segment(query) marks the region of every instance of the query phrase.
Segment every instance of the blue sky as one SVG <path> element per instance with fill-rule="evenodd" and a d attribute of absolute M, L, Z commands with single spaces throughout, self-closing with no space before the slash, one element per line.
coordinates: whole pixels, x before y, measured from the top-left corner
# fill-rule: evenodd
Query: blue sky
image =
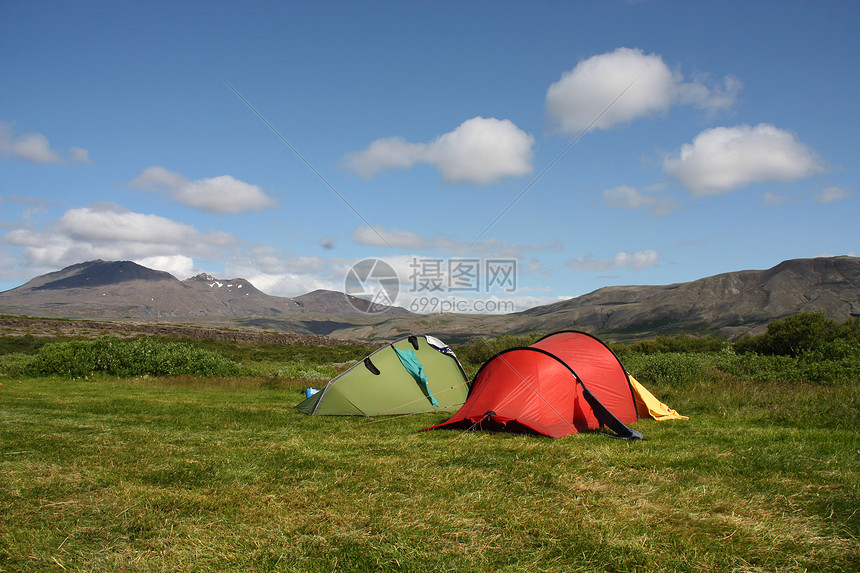
<path fill-rule="evenodd" d="M 390 263 L 402 281 L 398 305 L 429 295 L 508 301 L 518 309 L 584 294 L 604 286 L 684 282 L 728 271 L 769 268 L 787 259 L 860 252 L 858 173 L 860 2 L 49 2 L 5 1 L 0 8 L 0 290 L 13 288 L 40 274 L 88 260 L 131 260 L 187 278 L 203 271 L 221 278 L 246 278 L 270 295 L 295 296 L 319 288 L 343 290 L 349 267 L 368 257 Z M 448 268 L 474 261 L 516 261 L 516 288 L 488 289 L 488 275 L 475 290 L 454 293 Z M 440 261 L 440 287 L 420 293 L 413 279 L 433 261 Z"/>

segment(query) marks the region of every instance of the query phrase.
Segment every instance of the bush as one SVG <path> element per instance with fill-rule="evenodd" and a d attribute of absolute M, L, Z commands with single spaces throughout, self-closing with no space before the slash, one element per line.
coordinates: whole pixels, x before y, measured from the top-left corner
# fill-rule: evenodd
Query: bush
<path fill-rule="evenodd" d="M 84 377 L 98 372 L 118 376 L 137 376 L 141 375 L 164 376 L 181 375 L 204 376 L 236 376 L 244 373 L 241 366 L 217 353 L 201 349 L 185 343 L 167 342 L 150 338 L 127 340 L 105 337 L 93 340 L 53 343 L 45 345 L 26 367 L 23 374 L 34 376 L 44 376 L 57 375 L 73 377 Z"/>
<path fill-rule="evenodd" d="M 356 362 L 341 364 L 318 364 L 306 361 L 287 361 L 285 362 L 269 362 L 262 364 L 254 364 L 249 367 L 248 375 L 272 378 L 281 378 L 312 381 L 328 381 Z"/>
<path fill-rule="evenodd" d="M 0 355 L 0 376 L 5 376 L 13 378 L 23 376 L 26 372 L 28 367 L 35 359 L 34 355 L 21 352 L 17 352 Z"/>
<path fill-rule="evenodd" d="M 187 343 L 199 348 L 213 351 L 242 364 L 257 363 L 284 363 L 299 362 L 313 364 L 334 364 L 360 360 L 377 348 L 369 345 L 357 344 L 317 345 L 311 344 L 250 344 L 239 342 L 230 342 L 207 339 L 191 340 L 179 338 L 163 338 L 162 340 Z"/>
<path fill-rule="evenodd" d="M 860 348 L 860 317 L 855 317 L 837 326 L 836 333 L 836 339 L 845 341 L 851 344 L 856 348 Z"/>
<path fill-rule="evenodd" d="M 821 384 L 839 384 L 860 380 L 860 351 L 845 344 L 838 344 L 824 351 L 814 351 L 805 353 L 798 358 L 787 356 L 757 354 L 753 353 L 737 354 L 729 350 L 718 353 L 677 353 L 631 354 L 624 356 L 623 363 L 628 372 L 647 386 L 662 385 L 678 388 L 690 388 L 699 383 L 715 383 L 734 380 L 754 382 L 781 382 L 785 383 L 806 382 Z"/>
<path fill-rule="evenodd" d="M 632 353 L 646 354 L 663 353 L 700 352 L 718 352 L 727 346 L 726 341 L 713 337 L 700 337 L 681 335 L 671 337 L 663 335 L 658 335 L 655 340 L 644 341 L 626 346 L 613 346 L 613 350 L 620 356 Z"/>
<path fill-rule="evenodd" d="M 664 384 L 676 387 L 689 387 L 700 381 L 711 373 L 709 367 L 714 361 L 713 355 L 702 353 L 679 353 L 632 354 L 625 356 L 623 363 L 627 371 L 639 381 L 646 386 L 654 384 Z"/>
<path fill-rule="evenodd" d="M 732 352 L 725 352 L 720 355 L 714 364 L 715 368 L 737 379 L 751 381 L 798 381 L 803 379 L 797 360 L 787 356 L 761 355 L 753 353 L 739 354 Z"/>
<path fill-rule="evenodd" d="M 30 334 L 26 334 L 23 336 L 4 336 L 0 337 L 0 355 L 16 353 L 29 354 L 35 354 L 49 341 L 43 338 L 37 338 Z"/>
<path fill-rule="evenodd" d="M 822 313 L 802 313 L 769 323 L 765 334 L 757 336 L 748 336 L 743 338 L 734 345 L 735 350 L 740 353 L 754 352 L 760 354 L 798 357 L 801 353 L 818 348 L 836 339 L 841 332 L 836 322 L 828 318 Z M 849 326 L 844 329 L 849 336 L 853 332 Z"/>
<path fill-rule="evenodd" d="M 854 380 L 860 380 L 860 347 L 858 343 L 842 339 L 837 339 L 822 346 L 802 353 L 798 359 L 798 364 L 806 380 L 822 383 L 835 383 Z"/>

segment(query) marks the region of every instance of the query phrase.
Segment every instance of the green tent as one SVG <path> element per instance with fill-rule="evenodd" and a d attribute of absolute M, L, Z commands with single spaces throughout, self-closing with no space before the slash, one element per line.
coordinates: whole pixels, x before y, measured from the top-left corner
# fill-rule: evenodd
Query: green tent
<path fill-rule="evenodd" d="M 330 381 L 324 388 L 297 405 L 297 409 L 307 414 L 373 416 L 456 410 L 465 402 L 469 388 L 469 382 L 457 358 L 450 349 L 433 336 L 406 336 L 377 350 L 363 360 Z"/>

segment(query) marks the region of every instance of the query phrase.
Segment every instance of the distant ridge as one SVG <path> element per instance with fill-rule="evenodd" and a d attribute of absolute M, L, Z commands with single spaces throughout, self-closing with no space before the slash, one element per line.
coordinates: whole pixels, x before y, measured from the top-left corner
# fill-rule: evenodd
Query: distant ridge
<path fill-rule="evenodd" d="M 663 286 L 625 287 L 607 287 L 583 296 L 522 312 L 526 325 L 550 324 L 560 327 L 573 322 L 584 328 L 606 334 L 621 334 L 635 332 L 675 333 L 684 331 L 715 334 L 731 337 L 758 330 L 771 321 L 802 312 L 821 312 L 840 322 L 860 315 L 860 257 L 836 257 L 789 260 L 767 270 L 753 270 L 725 273 L 690 282 Z"/>
<path fill-rule="evenodd" d="M 396 306 L 384 313 L 366 314 L 370 302 L 333 291 L 319 290 L 292 298 L 267 295 L 243 278 L 226 280 L 203 274 L 180 281 L 168 273 L 149 269 L 132 262 L 89 261 L 38 277 L 17 288 L 0 293 L 0 314 L 58 318 L 217 325 L 222 327 L 262 329 L 301 334 L 328 335 L 341 338 L 390 340 L 408 332 L 437 334 L 455 343 L 476 336 L 570 329 L 584 330 L 611 340 L 632 340 L 684 333 L 715 335 L 727 338 L 762 332 L 768 323 L 800 312 L 820 312 L 839 322 L 860 316 L 860 258 L 844 256 L 787 260 L 767 270 L 748 270 L 725 273 L 689 282 L 662 286 L 609 286 L 575 298 L 507 315 L 414 314 Z"/>
<path fill-rule="evenodd" d="M 309 313 L 335 313 L 343 315 L 363 315 L 362 310 L 369 302 L 340 293 L 320 290 L 294 298 L 273 296 L 262 292 L 244 278 L 220 279 L 204 273 L 181 281 L 169 273 L 151 269 L 130 261 L 110 261 L 96 260 L 77 264 L 35 278 L 22 286 L 0 293 L 0 313 L 58 318 L 74 318 L 130 320 L 169 320 L 174 319 L 256 317 L 280 318 Z M 392 308 L 393 313 L 405 313 L 404 309 Z"/>

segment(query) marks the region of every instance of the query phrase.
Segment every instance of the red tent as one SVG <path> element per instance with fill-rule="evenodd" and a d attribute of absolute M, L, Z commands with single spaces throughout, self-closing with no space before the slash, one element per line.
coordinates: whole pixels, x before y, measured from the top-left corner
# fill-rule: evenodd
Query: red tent
<path fill-rule="evenodd" d="M 642 438 L 640 433 L 625 426 L 638 420 L 634 393 L 625 370 L 616 355 L 601 340 L 582 332 L 564 331 L 552 334 L 527 347 L 518 347 L 501 352 L 485 363 L 477 373 L 465 403 L 448 421 L 428 429 L 475 429 L 539 434 L 551 437 L 560 437 L 581 431 L 607 427 L 623 438 Z"/>

